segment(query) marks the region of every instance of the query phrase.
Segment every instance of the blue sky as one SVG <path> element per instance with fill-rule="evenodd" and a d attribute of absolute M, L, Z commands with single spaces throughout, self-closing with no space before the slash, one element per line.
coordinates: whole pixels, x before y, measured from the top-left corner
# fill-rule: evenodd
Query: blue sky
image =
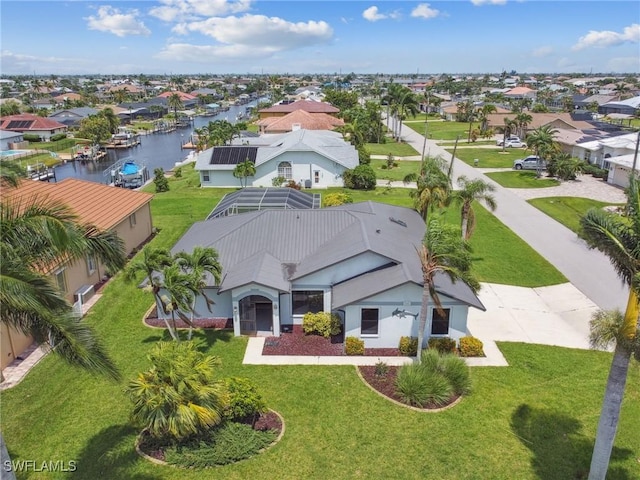
<path fill-rule="evenodd" d="M 0 74 L 134 74 L 145 73 L 170 74 L 211 73 L 265 74 L 330 73 L 497 73 L 514 70 L 520 73 L 640 73 L 640 3 L 634 0 L 615 1 L 463 0 L 440 2 L 360 1 L 163 0 L 159 1 L 58 1 L 2 0 L 0 7 Z"/>

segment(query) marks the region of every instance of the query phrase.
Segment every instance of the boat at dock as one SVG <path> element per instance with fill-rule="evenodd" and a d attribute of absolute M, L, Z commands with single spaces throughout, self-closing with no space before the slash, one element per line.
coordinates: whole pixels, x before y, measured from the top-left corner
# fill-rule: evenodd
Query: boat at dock
<path fill-rule="evenodd" d="M 111 135 L 111 140 L 105 146 L 106 148 L 111 149 L 115 149 L 130 148 L 136 146 L 140 144 L 140 136 L 129 129 L 125 127 L 118 127 L 118 132 Z"/>
<path fill-rule="evenodd" d="M 115 186 L 126 188 L 137 188 L 142 186 L 148 179 L 148 173 L 146 167 L 135 162 L 131 157 L 119 160 L 107 169 L 103 170 L 103 177 L 110 177 L 110 182 Z"/>

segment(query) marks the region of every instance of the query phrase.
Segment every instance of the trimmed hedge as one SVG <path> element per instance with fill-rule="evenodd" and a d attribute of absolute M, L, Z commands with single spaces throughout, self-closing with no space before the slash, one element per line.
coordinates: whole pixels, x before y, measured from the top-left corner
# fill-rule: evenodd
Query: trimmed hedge
<path fill-rule="evenodd" d="M 418 341 L 417 337 L 402 336 L 399 343 L 399 347 L 398 347 L 400 355 L 405 356 L 417 356 L 417 349 Z"/>
<path fill-rule="evenodd" d="M 440 353 L 454 353 L 456 350 L 456 342 L 454 339 L 447 337 L 433 337 L 428 340 L 428 348 L 437 350 Z"/>
<path fill-rule="evenodd" d="M 459 355 L 463 357 L 484 357 L 483 345 L 482 341 L 472 336 L 466 336 L 459 339 Z"/>
<path fill-rule="evenodd" d="M 364 345 L 364 341 L 355 337 L 347 337 L 345 341 L 345 351 L 347 355 L 352 356 L 360 355 L 364 355 L 365 348 Z"/>
<path fill-rule="evenodd" d="M 337 315 L 326 312 L 313 313 L 309 312 L 304 315 L 302 324 L 303 330 L 306 334 L 316 334 L 328 338 L 333 335 L 339 334 L 341 330 L 340 325 L 340 319 Z"/>

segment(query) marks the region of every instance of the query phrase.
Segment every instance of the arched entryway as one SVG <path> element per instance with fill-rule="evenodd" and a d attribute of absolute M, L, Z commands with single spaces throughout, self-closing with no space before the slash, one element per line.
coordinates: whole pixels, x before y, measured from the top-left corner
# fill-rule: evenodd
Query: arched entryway
<path fill-rule="evenodd" d="M 239 304 L 240 331 L 242 335 L 270 334 L 273 332 L 273 308 L 271 300 L 261 295 L 251 295 L 240 299 Z"/>

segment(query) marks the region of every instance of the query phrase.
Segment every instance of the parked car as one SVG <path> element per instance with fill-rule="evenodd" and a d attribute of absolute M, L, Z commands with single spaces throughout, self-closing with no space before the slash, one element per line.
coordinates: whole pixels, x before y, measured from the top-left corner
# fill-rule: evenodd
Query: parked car
<path fill-rule="evenodd" d="M 546 169 L 546 161 L 535 155 L 532 155 L 525 158 L 515 160 L 513 164 L 513 168 L 517 170 L 542 170 Z"/>
<path fill-rule="evenodd" d="M 496 140 L 496 145 L 500 147 L 504 144 L 505 148 L 526 148 L 526 144 L 520 140 L 519 136 L 511 136 L 504 140 L 500 139 Z"/>

